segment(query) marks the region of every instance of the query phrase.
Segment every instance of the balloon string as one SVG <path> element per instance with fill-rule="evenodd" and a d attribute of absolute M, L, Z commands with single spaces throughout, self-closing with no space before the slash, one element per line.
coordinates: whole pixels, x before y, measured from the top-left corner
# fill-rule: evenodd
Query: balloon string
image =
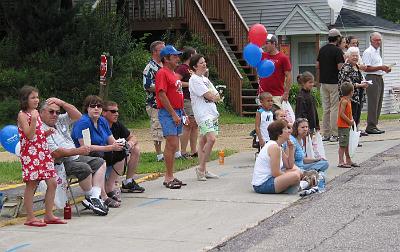
<path fill-rule="evenodd" d="M 340 14 L 339 12 L 338 16 L 340 19 L 342 26 L 342 27 L 344 31 L 345 37 L 347 37 L 347 33 L 346 29 L 344 25 L 344 23 Z"/>
<path fill-rule="evenodd" d="M 262 14 L 263 10 L 261 10 L 260 13 L 259 23 L 261 24 Z"/>

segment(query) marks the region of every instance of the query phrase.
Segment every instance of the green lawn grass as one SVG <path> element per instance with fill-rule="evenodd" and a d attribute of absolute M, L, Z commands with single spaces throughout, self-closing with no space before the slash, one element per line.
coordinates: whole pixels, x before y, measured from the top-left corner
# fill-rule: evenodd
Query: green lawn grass
<path fill-rule="evenodd" d="M 21 175 L 21 165 L 19 161 L 13 162 L 0 162 L 0 184 L 5 184 L 22 183 Z M 145 174 L 159 172 L 165 172 L 165 167 L 164 162 L 157 162 L 155 152 L 150 153 L 141 153 L 139 166 L 138 171 L 139 174 Z M 179 159 L 175 160 L 175 171 L 179 171 L 187 169 L 194 166 L 198 165 L 198 158 L 183 160 L 185 159 Z M 218 157 L 218 150 L 213 151 L 210 159 L 215 161 Z M 225 156 L 229 156 L 235 153 L 237 151 L 227 149 L 223 151 L 225 152 Z"/>
<path fill-rule="evenodd" d="M 400 114 L 382 114 L 381 116 L 380 114 L 379 120 L 396 120 L 400 119 Z M 323 110 L 322 107 L 318 107 L 317 110 L 320 121 L 322 123 L 323 114 Z M 362 121 L 366 121 L 367 119 L 367 113 L 365 112 L 363 113 L 361 113 L 361 119 Z M 322 124 L 321 125 L 322 127 Z"/>

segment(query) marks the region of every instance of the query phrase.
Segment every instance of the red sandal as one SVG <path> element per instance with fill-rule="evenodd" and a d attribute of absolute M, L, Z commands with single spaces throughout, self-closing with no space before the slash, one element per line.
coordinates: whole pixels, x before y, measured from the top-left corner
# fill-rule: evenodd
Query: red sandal
<path fill-rule="evenodd" d="M 24 224 L 24 225 L 36 227 L 43 227 L 47 226 L 47 224 L 41 220 L 37 219 L 32 219 L 34 220 L 26 221 Z"/>

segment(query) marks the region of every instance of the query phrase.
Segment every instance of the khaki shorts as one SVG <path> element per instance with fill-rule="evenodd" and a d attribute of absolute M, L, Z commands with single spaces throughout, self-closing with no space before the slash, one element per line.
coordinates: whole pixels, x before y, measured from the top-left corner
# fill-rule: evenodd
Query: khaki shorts
<path fill-rule="evenodd" d="M 282 108 L 282 104 L 281 99 L 282 101 L 282 96 L 274 96 L 272 97 L 273 103 L 273 104 L 279 108 L 280 109 Z"/>
<path fill-rule="evenodd" d="M 146 106 L 146 111 L 150 119 L 150 131 L 153 141 L 163 142 L 163 136 L 161 124 L 160 124 L 158 116 L 158 109 L 150 107 L 151 106 Z"/>
<path fill-rule="evenodd" d="M 339 144 L 340 147 L 347 147 L 349 144 L 349 136 L 350 128 L 338 128 L 338 132 Z"/>
<path fill-rule="evenodd" d="M 192 101 L 188 99 L 184 99 L 184 110 L 186 115 L 189 116 L 193 117 L 194 115 L 192 108 L 191 102 Z"/>

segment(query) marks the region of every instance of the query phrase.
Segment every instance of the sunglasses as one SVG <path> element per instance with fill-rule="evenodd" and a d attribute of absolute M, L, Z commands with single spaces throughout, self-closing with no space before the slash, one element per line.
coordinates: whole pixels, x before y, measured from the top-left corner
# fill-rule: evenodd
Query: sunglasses
<path fill-rule="evenodd" d="M 90 104 L 89 107 L 92 108 L 97 108 L 95 107 L 100 108 L 101 108 L 104 106 L 101 104 Z"/>
<path fill-rule="evenodd" d="M 103 111 L 108 111 L 112 113 L 113 114 L 114 114 L 120 111 L 118 110 L 105 110 Z"/>
<path fill-rule="evenodd" d="M 53 115 L 56 114 L 56 115 L 60 115 L 61 112 L 58 110 L 48 110 L 49 113 Z"/>

